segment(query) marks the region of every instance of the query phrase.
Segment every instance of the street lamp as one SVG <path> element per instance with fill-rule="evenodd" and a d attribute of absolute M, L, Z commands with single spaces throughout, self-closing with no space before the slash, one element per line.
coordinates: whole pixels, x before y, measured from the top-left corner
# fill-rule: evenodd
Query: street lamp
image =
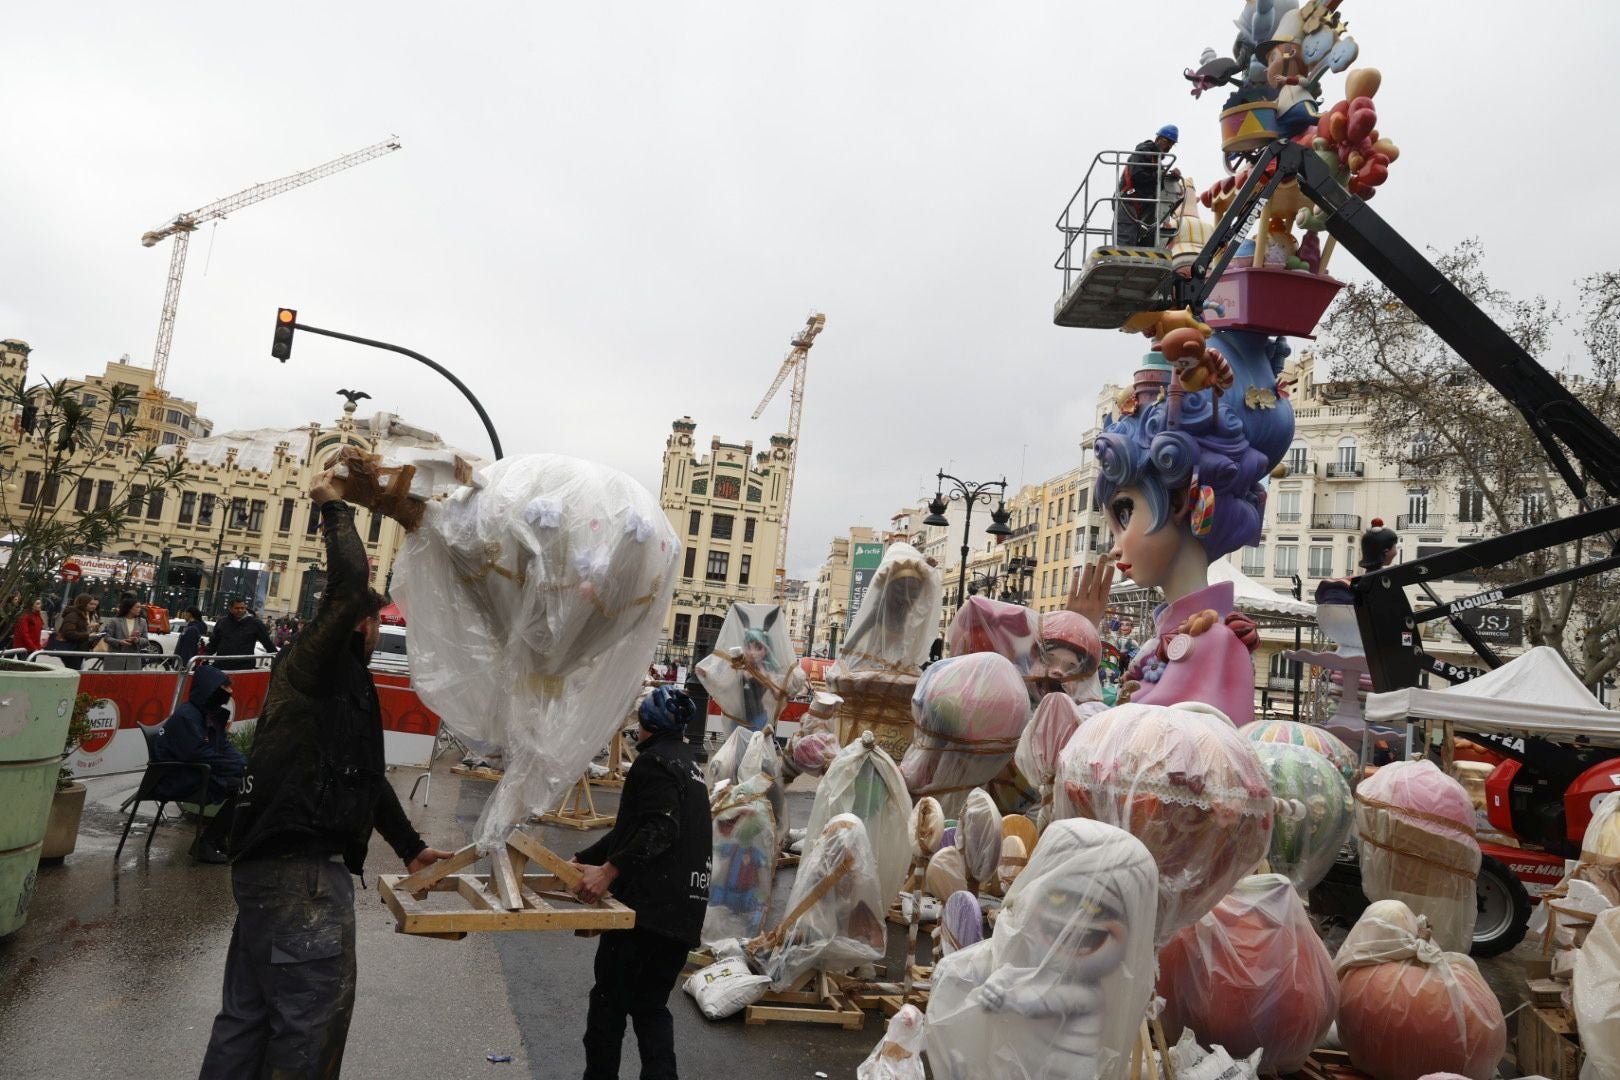
<path fill-rule="evenodd" d="M 1001 539 L 1012 534 L 1008 524 L 1011 514 L 1006 508 L 1004 499 L 1006 479 L 975 484 L 944 473 L 941 469 L 938 473 L 938 484 L 935 498 L 928 504 L 929 513 L 923 524 L 931 526 L 950 526 L 945 514 L 951 501 L 962 501 L 965 507 L 964 527 L 956 605 L 959 611 L 965 599 L 967 560 L 970 548 L 972 510 L 975 503 L 990 504 L 992 488 L 997 492 L 997 507 L 992 513 L 992 523 L 986 530 L 987 534 Z M 950 481 L 951 489 L 948 495 L 944 492 L 946 481 Z"/>
<path fill-rule="evenodd" d="M 1035 561 L 1032 557 L 1015 556 L 1009 559 L 1005 572 L 1004 579 L 1006 587 L 1003 597 L 1015 603 L 1023 604 L 1027 603 L 1027 590 L 1024 582 L 1034 573 Z"/>
<path fill-rule="evenodd" d="M 238 528 L 246 528 L 247 518 L 241 507 L 237 506 L 236 501 L 214 497 L 214 502 L 226 502 L 225 512 L 221 516 L 220 527 L 215 547 L 215 556 L 211 581 L 208 611 L 214 611 L 218 596 L 218 582 L 224 535 L 227 525 Z M 246 557 L 245 553 L 243 557 L 245 563 Z"/>
<path fill-rule="evenodd" d="M 845 614 L 844 609 L 840 608 L 830 613 L 829 640 L 829 660 L 837 660 L 837 638 L 841 623 Z"/>
<path fill-rule="evenodd" d="M 1301 686 L 1302 662 L 1296 659 L 1293 665 L 1293 720 L 1297 722 L 1300 718 L 1301 706 Z M 1296 601 L 1302 600 L 1303 582 L 1296 573 L 1292 578 L 1293 594 Z M 1295 649 L 1296 655 L 1301 648 L 1301 629 L 1296 616 L 1295 641 Z"/>

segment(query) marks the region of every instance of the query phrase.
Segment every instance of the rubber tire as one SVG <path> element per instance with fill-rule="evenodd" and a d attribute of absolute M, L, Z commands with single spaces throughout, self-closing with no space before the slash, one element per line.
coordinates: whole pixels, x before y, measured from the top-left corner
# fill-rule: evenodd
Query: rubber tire
<path fill-rule="evenodd" d="M 1469 955 L 1478 958 L 1495 956 L 1509 951 L 1518 945 L 1526 935 L 1531 914 L 1531 900 L 1522 882 L 1499 861 L 1489 856 L 1482 856 L 1478 879 L 1480 888 L 1488 884 L 1504 893 L 1512 909 L 1512 921 L 1492 936 L 1481 937 L 1481 928 L 1477 925 Z M 1478 901 L 1482 907 L 1485 899 L 1481 895 Z"/>

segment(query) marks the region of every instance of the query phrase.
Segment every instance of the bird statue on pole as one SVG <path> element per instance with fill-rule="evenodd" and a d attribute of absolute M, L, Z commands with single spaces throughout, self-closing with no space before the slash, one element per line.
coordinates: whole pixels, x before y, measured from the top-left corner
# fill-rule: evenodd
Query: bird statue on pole
<path fill-rule="evenodd" d="M 339 389 L 336 393 L 345 398 L 347 402 L 344 408 L 344 413 L 352 415 L 356 410 L 359 400 L 368 399 L 372 396 L 364 391 L 344 389 Z"/>

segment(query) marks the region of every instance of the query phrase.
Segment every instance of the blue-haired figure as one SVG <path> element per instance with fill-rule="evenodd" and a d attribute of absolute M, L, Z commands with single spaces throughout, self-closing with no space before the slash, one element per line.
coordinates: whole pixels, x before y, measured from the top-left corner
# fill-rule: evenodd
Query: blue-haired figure
<path fill-rule="evenodd" d="M 1206 347 L 1201 334 L 1184 330 L 1160 342 L 1165 354 L 1151 355 L 1120 402 L 1121 416 L 1109 424 L 1093 446 L 1101 467 L 1096 496 L 1116 536 L 1111 556 L 1120 572 L 1142 587 L 1162 587 L 1167 601 L 1154 613 L 1158 639 L 1146 641 L 1123 681 L 1120 700 L 1165 705 L 1197 700 L 1213 705 L 1239 725 L 1253 719 L 1253 623 L 1232 613 L 1233 584 L 1208 584 L 1209 563 L 1243 546 L 1259 541 L 1266 498 L 1264 482 L 1293 442 L 1294 416 L 1288 399 L 1277 393 L 1277 377 L 1289 350 L 1282 340 L 1244 331 L 1218 331 Z"/>

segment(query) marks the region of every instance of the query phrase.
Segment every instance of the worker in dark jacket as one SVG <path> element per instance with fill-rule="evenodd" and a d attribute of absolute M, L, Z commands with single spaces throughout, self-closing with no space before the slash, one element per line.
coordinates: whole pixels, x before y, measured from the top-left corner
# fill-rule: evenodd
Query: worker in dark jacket
<path fill-rule="evenodd" d="M 238 911 L 226 963 L 222 1002 L 202 1067 L 201 1078 L 273 1077 L 336 1077 L 339 1073 L 355 996 L 355 914 L 351 873 L 361 875 L 372 830 L 379 831 L 412 873 L 451 854 L 427 847 L 410 824 L 386 775 L 378 698 L 367 665 L 377 641 L 381 598 L 369 588 L 366 554 L 330 469 L 313 478 L 309 493 L 321 515 L 329 576 L 315 619 L 296 644 L 277 658 L 238 799 L 231 836 L 232 886 Z"/>
<path fill-rule="evenodd" d="M 698 677 L 695 667 L 690 668 L 685 683 L 685 691 L 693 703 L 693 715 L 686 728 L 686 737 L 692 748 L 695 762 L 707 763 L 708 755 L 705 741 L 707 734 L 707 717 L 710 700 L 710 695 Z"/>
<path fill-rule="evenodd" d="M 633 929 L 603 932 L 596 955 L 585 1037 L 586 1080 L 615 1080 L 620 1074 L 620 1055 L 627 1017 L 633 1023 L 640 1054 L 642 1080 L 673 1080 L 677 1077 L 673 1019 L 666 1004 L 691 948 L 697 946 L 708 903 L 712 827 L 706 785 L 682 736 L 694 705 L 678 690 L 657 688 L 643 700 L 638 714 L 643 733 L 623 790 L 615 826 L 606 836 L 574 856 L 584 875 L 577 892 L 581 899 L 594 902 L 608 891 L 637 914 Z"/>
<path fill-rule="evenodd" d="M 213 819 L 194 844 L 190 854 L 202 862 L 221 864 L 228 861 L 224 846 L 229 833 L 238 788 L 246 767 L 246 759 L 228 738 L 230 677 L 218 668 L 205 666 L 196 670 L 187 700 L 181 703 L 161 726 L 152 746 L 153 761 L 203 764 L 209 767 L 208 788 L 202 802 L 218 806 Z M 158 794 L 178 802 L 192 802 L 199 798 L 194 779 L 166 775 Z"/>
<path fill-rule="evenodd" d="M 1121 175 L 1119 199 L 1116 216 L 1116 245 L 1126 247 L 1153 247 L 1158 245 L 1157 226 L 1163 215 L 1162 199 L 1167 181 L 1179 179 L 1179 170 L 1166 168 L 1167 156 L 1180 138 L 1177 126 L 1167 124 L 1158 129 L 1153 139 L 1137 144 Z"/>
<path fill-rule="evenodd" d="M 217 657 L 243 657 L 244 659 L 218 661 L 218 666 L 232 670 L 250 669 L 253 665 L 252 657 L 256 643 L 262 645 L 269 654 L 276 651 L 272 638 L 262 622 L 248 612 L 246 600 L 237 599 L 230 604 L 227 615 L 216 621 L 210 647 L 211 654 Z"/>
<path fill-rule="evenodd" d="M 200 653 L 204 651 L 203 639 L 206 627 L 203 617 L 199 609 L 192 607 L 183 612 L 187 623 L 175 645 L 175 654 L 184 666 Z"/>

